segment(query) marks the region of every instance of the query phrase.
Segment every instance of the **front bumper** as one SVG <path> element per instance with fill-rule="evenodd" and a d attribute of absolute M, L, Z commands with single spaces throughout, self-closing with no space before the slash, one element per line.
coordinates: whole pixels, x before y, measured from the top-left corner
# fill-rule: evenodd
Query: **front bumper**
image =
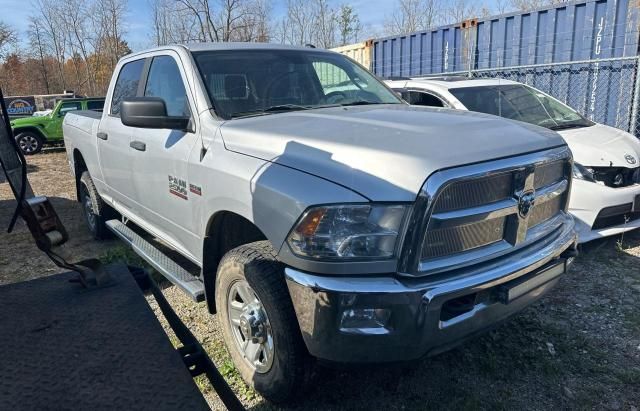
<path fill-rule="evenodd" d="M 632 203 L 632 212 L 640 212 L 640 204 L 633 208 L 640 193 L 640 184 L 619 188 L 614 188 L 574 178 L 569 206 L 569 211 L 574 217 L 576 221 L 576 228 L 580 244 L 600 238 L 623 233 L 640 227 L 640 219 L 633 220 L 626 223 L 621 223 L 593 229 L 594 224 L 601 210 Z"/>
<path fill-rule="evenodd" d="M 569 218 L 565 224 L 547 238 L 497 261 L 475 266 L 443 278 L 434 277 L 410 278 L 396 276 L 374 277 L 333 277 L 313 275 L 289 268 L 284 270 L 304 341 L 310 353 L 319 359 L 334 362 L 366 363 L 411 360 L 445 351 L 468 337 L 490 328 L 538 299 L 554 286 L 571 261 L 576 241 L 573 220 Z M 345 311 L 365 309 L 389 313 L 384 327 L 372 328 L 344 328 L 342 321 Z M 452 307 L 458 310 L 452 315 Z"/>

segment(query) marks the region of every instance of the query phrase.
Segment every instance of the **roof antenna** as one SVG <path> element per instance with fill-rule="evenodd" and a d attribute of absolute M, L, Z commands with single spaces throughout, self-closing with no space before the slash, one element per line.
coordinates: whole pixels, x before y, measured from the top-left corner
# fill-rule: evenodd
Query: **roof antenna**
<path fill-rule="evenodd" d="M 306 47 L 315 49 L 316 47 L 316 46 L 310 43 L 306 43 L 305 46 Z"/>

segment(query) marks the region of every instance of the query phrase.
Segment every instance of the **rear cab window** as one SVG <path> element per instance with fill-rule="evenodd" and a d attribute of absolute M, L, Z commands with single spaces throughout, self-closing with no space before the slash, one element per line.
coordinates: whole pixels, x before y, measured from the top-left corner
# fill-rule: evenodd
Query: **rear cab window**
<path fill-rule="evenodd" d="M 141 59 L 124 64 L 118 76 L 114 89 L 111 102 L 110 113 L 111 115 L 119 117 L 120 113 L 120 104 L 125 98 L 136 97 L 141 76 L 145 63 L 145 59 Z"/>

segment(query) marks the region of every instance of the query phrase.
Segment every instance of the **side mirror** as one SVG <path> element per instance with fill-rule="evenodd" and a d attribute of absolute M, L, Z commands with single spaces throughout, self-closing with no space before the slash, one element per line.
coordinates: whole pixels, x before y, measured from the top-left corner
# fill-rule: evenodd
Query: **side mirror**
<path fill-rule="evenodd" d="M 154 97 L 131 97 L 123 100 L 120 104 L 120 114 L 122 123 L 127 126 L 140 128 L 159 129 L 188 130 L 190 122 L 190 117 L 168 116 L 165 102 L 162 98 Z"/>

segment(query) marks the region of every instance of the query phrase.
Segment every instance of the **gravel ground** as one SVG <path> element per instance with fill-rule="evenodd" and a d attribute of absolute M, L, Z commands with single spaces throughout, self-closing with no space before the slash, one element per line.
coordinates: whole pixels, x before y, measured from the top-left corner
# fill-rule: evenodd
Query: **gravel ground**
<path fill-rule="evenodd" d="M 360 368 L 345 370 L 318 369 L 313 389 L 289 409 L 451 409 L 605 409 L 637 411 L 640 406 L 640 231 L 623 236 L 594 242 L 584 247 L 571 271 L 548 296 L 499 328 L 452 351 L 411 365 Z M 68 251 L 78 259 L 101 256 L 106 260 L 132 258 L 128 250 L 114 240 L 100 243 L 91 240 L 82 220 L 80 208 L 76 202 L 73 181 L 63 152 L 49 152 L 28 158 L 30 169 L 29 177 L 36 193 L 49 196 L 71 235 Z M 248 408 L 258 410 L 277 409 L 243 384 L 224 347 L 216 318 L 208 314 L 203 304 L 196 305 L 173 286 L 163 291 L 179 315 L 201 341 L 236 392 Z M 61 271 L 36 250 L 25 227 L 21 226 L 12 234 L 0 234 L 0 284 L 23 281 Z M 0 226 L 4 231 L 15 205 L 7 183 L 0 183 Z M 222 409 L 221 404 L 204 379 L 197 382 L 213 409 Z M 154 301 L 150 300 L 152 306 L 157 313 Z"/>

